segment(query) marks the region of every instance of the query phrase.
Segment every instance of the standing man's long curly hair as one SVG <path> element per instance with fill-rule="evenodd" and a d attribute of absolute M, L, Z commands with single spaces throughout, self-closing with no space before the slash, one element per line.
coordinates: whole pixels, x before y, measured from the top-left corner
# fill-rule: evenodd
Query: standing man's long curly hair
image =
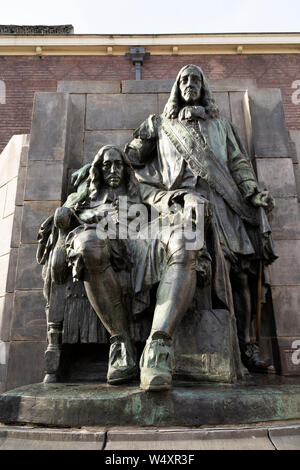
<path fill-rule="evenodd" d="M 211 91 L 208 83 L 201 68 L 198 66 L 190 64 L 183 67 L 179 72 L 177 76 L 171 91 L 170 96 L 164 108 L 163 115 L 168 118 L 177 117 L 181 109 L 186 106 L 186 103 L 182 100 L 179 85 L 180 78 L 183 72 L 187 69 L 196 69 L 200 73 L 202 80 L 202 85 L 201 94 L 198 105 L 203 107 L 208 115 L 212 118 L 215 118 L 219 116 L 219 110 Z"/>

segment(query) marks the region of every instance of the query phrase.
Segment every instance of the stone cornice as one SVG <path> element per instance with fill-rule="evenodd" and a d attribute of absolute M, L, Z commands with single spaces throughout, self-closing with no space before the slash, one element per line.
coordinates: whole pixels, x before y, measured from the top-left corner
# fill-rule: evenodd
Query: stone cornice
<path fill-rule="evenodd" d="M 253 54 L 300 53 L 300 33 L 238 33 L 236 34 L 170 34 L 144 35 L 50 35 L 0 35 L 0 55 L 123 55 L 128 52 L 131 46 L 144 46 L 151 55 L 175 55 L 198 54 Z"/>

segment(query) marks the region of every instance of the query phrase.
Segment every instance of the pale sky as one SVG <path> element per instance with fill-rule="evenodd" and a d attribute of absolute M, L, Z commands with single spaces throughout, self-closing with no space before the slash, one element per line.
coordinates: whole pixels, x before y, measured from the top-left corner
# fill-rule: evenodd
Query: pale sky
<path fill-rule="evenodd" d="M 139 0 L 49 0 L 2 0 L 0 15 L 0 24 L 41 24 L 46 25 L 73 24 L 75 34 L 127 34 L 194 33 L 254 32 L 300 32 L 300 0 Z"/>

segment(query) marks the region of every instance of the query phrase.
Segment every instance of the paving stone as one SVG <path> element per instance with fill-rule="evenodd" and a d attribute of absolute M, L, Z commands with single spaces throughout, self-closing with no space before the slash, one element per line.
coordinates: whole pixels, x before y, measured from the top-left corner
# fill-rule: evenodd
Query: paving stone
<path fill-rule="evenodd" d="M 83 155 L 84 125 L 85 115 L 85 110 L 86 100 L 85 95 L 81 94 L 70 95 L 71 104 L 70 121 L 69 151 L 68 163 L 69 167 L 79 167 L 82 165 Z"/>
<path fill-rule="evenodd" d="M 122 83 L 122 93 L 167 93 L 169 94 L 171 90 L 175 80 L 123 80 Z"/>
<path fill-rule="evenodd" d="M 65 159 L 68 134 L 68 122 L 70 107 L 69 95 L 65 93 L 41 92 L 36 92 L 34 100 L 34 104 L 29 152 L 28 160 L 57 160 L 62 161 Z"/>
<path fill-rule="evenodd" d="M 92 432 L 76 430 L 64 430 L 41 428 L 9 426 L 2 426 L 0 429 L 0 440 L 2 440 L 2 446 L 0 443 L 0 449 L 3 450 L 85 450 L 102 450 L 105 433 L 104 431 Z"/>
<path fill-rule="evenodd" d="M 44 353 L 47 347 L 45 341 L 11 341 L 8 360 L 6 391 L 24 384 L 30 384 L 40 382 L 43 380 L 44 374 Z"/>
<path fill-rule="evenodd" d="M 38 265 L 36 261 L 36 254 L 37 244 L 31 244 L 25 245 L 25 244 L 20 246 L 19 251 L 19 257 L 17 270 L 16 287 L 18 289 L 35 289 L 43 287 L 42 272 L 42 266 Z"/>
<path fill-rule="evenodd" d="M 37 201 L 50 200 L 54 201 L 61 200 L 62 194 L 63 168 L 63 162 L 45 161 L 31 161 L 28 168 L 27 179 L 24 199 L 27 201 Z M 45 174 L 47 178 L 45 181 Z"/>
<path fill-rule="evenodd" d="M 260 158 L 256 160 L 258 181 L 259 181 L 262 187 L 265 187 L 270 190 L 273 197 L 289 197 L 297 195 L 292 161 L 291 158 Z"/>
<path fill-rule="evenodd" d="M 272 212 L 269 216 L 270 225 L 272 230 L 273 238 L 276 239 L 295 239 L 300 238 L 300 220 L 299 205 L 296 197 L 290 197 L 288 198 L 276 198 L 275 203 L 275 207 Z"/>
<path fill-rule="evenodd" d="M 300 376 L 300 336 L 293 336 L 291 337 L 279 337 L 277 338 L 279 350 L 281 367 L 281 374 L 285 376 Z"/>
<path fill-rule="evenodd" d="M 273 428 L 269 429 L 269 437 L 271 441 L 277 450 L 300 450 L 300 426 L 290 426 L 292 427 L 280 428 Z"/>
<path fill-rule="evenodd" d="M 285 119 L 281 93 L 280 89 L 271 88 L 273 89 L 253 89 L 249 91 L 249 102 L 252 122 L 253 142 L 253 147 L 255 156 L 260 157 L 282 157 L 290 155 L 290 151 L 287 132 L 285 123 Z"/>
<path fill-rule="evenodd" d="M 61 201 L 26 201 L 24 204 L 22 221 L 21 236 L 21 243 L 36 243 L 37 239 L 37 235 L 41 224 L 46 218 L 54 213 L 57 207 L 61 205 Z"/>
<path fill-rule="evenodd" d="M 295 331 L 300 333 L 300 316 L 299 312 L 300 298 L 300 286 L 287 287 L 286 285 L 281 287 L 272 287 L 272 300 L 274 312 L 275 321 L 276 325 L 276 331 L 278 336 L 291 336 L 295 335 Z"/>
<path fill-rule="evenodd" d="M 140 125 L 149 115 L 157 113 L 157 97 L 152 94 L 148 94 L 130 95 L 132 94 L 98 95 L 91 94 L 87 96 L 86 130 L 101 130 L 124 129 L 134 129 Z"/>
<path fill-rule="evenodd" d="M 277 253 L 279 257 L 274 263 L 270 265 L 269 269 L 270 275 L 270 281 L 272 286 L 293 286 L 300 285 L 300 261 L 299 257 L 300 249 L 300 240 L 276 240 L 276 247 Z"/>
<path fill-rule="evenodd" d="M 14 308 L 11 335 L 11 340 L 45 340 L 47 332 L 46 326 L 45 301 L 42 290 L 36 290 L 34 291 L 16 291 L 14 298 Z"/>
<path fill-rule="evenodd" d="M 115 130 L 111 131 L 85 132 L 84 149 L 84 164 L 91 162 L 94 158 L 96 154 L 102 146 L 112 144 L 116 145 L 122 148 L 124 147 L 126 143 L 131 142 L 133 134 L 132 130 Z"/>
<path fill-rule="evenodd" d="M 83 81 L 58 81 L 58 85 L 57 88 L 58 92 L 75 93 L 80 93 L 78 94 L 87 93 L 96 93 L 109 94 L 120 93 L 120 81 L 91 81 L 85 80 Z"/>
<path fill-rule="evenodd" d="M 261 429 L 257 429 L 245 430 L 241 429 L 239 430 L 225 430 L 220 431 L 216 430 L 210 431 L 205 430 L 201 431 L 192 431 L 188 430 L 183 432 L 145 431 L 108 431 L 105 450 L 274 450 L 273 446 L 269 440 L 267 434 L 267 430 Z"/>

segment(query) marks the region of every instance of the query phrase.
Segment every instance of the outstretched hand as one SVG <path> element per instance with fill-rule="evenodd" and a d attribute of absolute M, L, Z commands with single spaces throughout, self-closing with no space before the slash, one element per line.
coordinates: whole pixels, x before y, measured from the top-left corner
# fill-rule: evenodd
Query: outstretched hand
<path fill-rule="evenodd" d="M 81 182 L 88 176 L 91 165 L 92 164 L 88 164 L 73 173 L 71 177 L 71 182 L 73 186 L 78 187 Z"/>
<path fill-rule="evenodd" d="M 263 207 L 267 212 L 271 212 L 275 206 L 275 202 L 273 197 L 272 196 L 269 192 L 270 191 L 262 191 L 252 196 L 251 200 L 252 204 L 256 207 Z"/>

